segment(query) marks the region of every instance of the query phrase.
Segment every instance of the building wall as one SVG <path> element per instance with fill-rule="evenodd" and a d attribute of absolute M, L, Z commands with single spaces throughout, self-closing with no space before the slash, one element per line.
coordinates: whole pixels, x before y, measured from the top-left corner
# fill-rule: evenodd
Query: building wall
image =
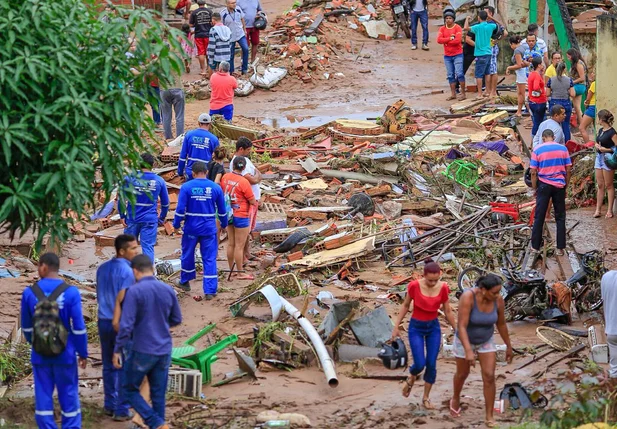
<path fill-rule="evenodd" d="M 616 114 L 617 114 L 617 87 L 617 79 L 615 79 L 615 60 L 617 57 L 617 16 L 613 15 L 603 15 L 598 17 L 597 22 L 597 49 L 596 78 L 597 110 L 603 109 L 607 109 Z"/>

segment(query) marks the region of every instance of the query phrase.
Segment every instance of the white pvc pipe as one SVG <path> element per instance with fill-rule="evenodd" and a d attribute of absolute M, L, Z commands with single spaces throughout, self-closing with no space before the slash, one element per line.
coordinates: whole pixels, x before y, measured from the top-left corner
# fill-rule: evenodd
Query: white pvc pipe
<path fill-rule="evenodd" d="M 301 312 L 284 298 L 280 296 L 280 300 L 284 310 L 290 315 L 295 318 L 304 331 L 305 331 L 314 347 L 330 387 L 334 388 L 338 386 L 338 381 L 333 361 L 328 352 L 321 338 L 311 322 L 303 316 Z"/>

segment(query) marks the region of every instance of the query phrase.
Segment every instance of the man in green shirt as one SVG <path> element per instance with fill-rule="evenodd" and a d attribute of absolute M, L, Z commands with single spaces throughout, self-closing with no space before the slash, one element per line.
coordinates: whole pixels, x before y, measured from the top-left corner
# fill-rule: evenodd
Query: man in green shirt
<path fill-rule="evenodd" d="M 475 71 L 475 76 L 477 84 L 479 98 L 483 96 L 482 91 L 482 82 L 484 77 L 489 76 L 492 52 L 491 41 L 491 37 L 493 33 L 497 28 L 497 24 L 491 22 L 487 22 L 488 16 L 487 11 L 483 10 L 478 13 L 479 23 L 471 26 L 469 17 L 465 20 L 464 30 L 475 34 L 475 45 L 474 54 L 476 58 Z M 483 97 L 489 97 L 488 90 Z"/>

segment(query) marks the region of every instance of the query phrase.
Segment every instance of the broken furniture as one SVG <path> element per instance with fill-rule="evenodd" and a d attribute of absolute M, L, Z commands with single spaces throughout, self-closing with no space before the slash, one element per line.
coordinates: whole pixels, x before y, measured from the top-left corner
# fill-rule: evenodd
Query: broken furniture
<path fill-rule="evenodd" d="M 217 324 L 212 324 L 207 326 L 196 334 L 183 343 L 183 345 L 172 349 L 172 358 L 171 363 L 180 367 L 198 370 L 202 373 L 202 384 L 209 384 L 212 380 L 212 376 L 211 365 L 219 358 L 215 355 L 230 345 L 238 341 L 237 335 L 231 335 L 200 351 L 196 351 L 194 344 L 195 343 L 215 328 Z"/>

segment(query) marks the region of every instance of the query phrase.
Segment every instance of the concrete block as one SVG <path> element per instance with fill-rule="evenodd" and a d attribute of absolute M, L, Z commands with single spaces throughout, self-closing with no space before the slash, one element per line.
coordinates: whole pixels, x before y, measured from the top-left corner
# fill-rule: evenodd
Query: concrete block
<path fill-rule="evenodd" d="M 362 345 L 370 347 L 381 347 L 382 343 L 388 341 L 391 337 L 393 325 L 386 311 L 385 307 L 381 306 L 363 316 L 351 321 L 350 325 L 357 339 Z"/>

